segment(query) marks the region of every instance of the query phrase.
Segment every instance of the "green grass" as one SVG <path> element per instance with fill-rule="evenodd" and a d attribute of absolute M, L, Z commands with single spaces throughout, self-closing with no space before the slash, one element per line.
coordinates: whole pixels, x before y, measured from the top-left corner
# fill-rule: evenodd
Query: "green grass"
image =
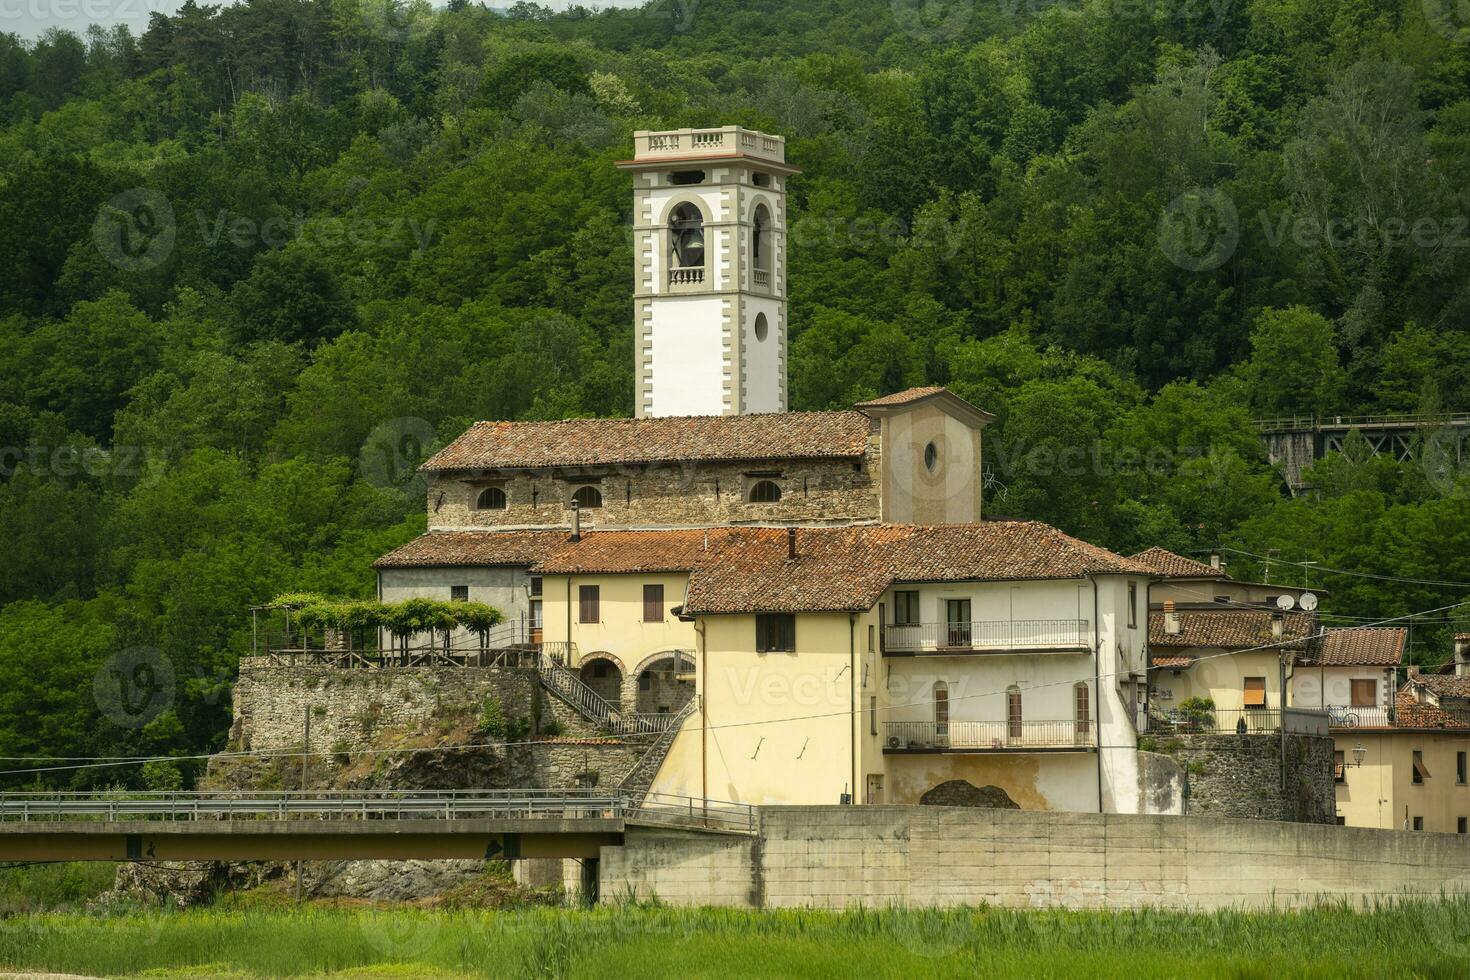
<path fill-rule="evenodd" d="M 104 976 L 423 978 L 476 977 L 854 977 L 1158 977 L 1462 977 L 1470 973 L 1470 900 L 1408 901 L 1359 912 L 1333 904 L 1295 912 L 1082 912 L 987 910 L 750 911 L 611 906 L 591 910 L 533 909 L 505 912 L 326 907 L 217 909 L 112 915 L 46 914 L 19 916 L 0 922 L 0 968 L 43 970 Z"/>
<path fill-rule="evenodd" d="M 116 865 L 104 862 L 79 862 L 18 866 L 0 865 L 0 917 L 9 917 L 22 914 L 79 908 L 112 888 L 115 879 Z"/>

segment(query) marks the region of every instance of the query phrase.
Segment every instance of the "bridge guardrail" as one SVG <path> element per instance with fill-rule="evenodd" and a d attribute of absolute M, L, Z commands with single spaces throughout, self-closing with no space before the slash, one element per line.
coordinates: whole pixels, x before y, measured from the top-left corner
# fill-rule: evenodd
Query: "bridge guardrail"
<path fill-rule="evenodd" d="M 0 822 L 157 820 L 163 822 L 213 820 L 314 818 L 324 820 L 470 819 L 492 817 L 530 819 L 617 819 L 748 832 L 755 830 L 755 809 L 746 804 L 649 794 L 641 801 L 623 792 L 519 789 L 511 790 L 378 790 L 344 791 L 322 790 L 258 792 L 242 791 L 85 793 L 69 792 L 42 793 L 0 792 Z"/>

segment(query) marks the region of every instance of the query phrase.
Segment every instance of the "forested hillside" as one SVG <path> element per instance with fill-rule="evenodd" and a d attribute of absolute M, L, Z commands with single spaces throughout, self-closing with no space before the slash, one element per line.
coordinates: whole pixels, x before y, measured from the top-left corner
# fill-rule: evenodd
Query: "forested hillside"
<path fill-rule="evenodd" d="M 736 123 L 784 135 L 801 176 L 791 184 L 792 408 L 832 408 L 914 384 L 943 383 L 1000 418 L 986 433 L 987 511 L 1039 519 L 1117 550 L 1231 548 L 1321 566 L 1310 574 L 1339 616 L 1388 617 L 1470 598 L 1470 481 L 1440 454 L 1404 464 L 1351 452 L 1317 467 L 1314 492 L 1293 501 L 1267 463 L 1251 419 L 1287 415 L 1470 411 L 1470 27 L 1451 0 L 1266 0 L 1028 3 L 988 0 L 677 0 L 633 10 L 557 15 L 522 3 L 506 14 L 459 0 L 440 10 L 388 0 L 245 0 L 154 17 L 145 35 L 77 28 L 30 43 L 0 35 L 0 529 L 0 756 L 189 753 L 218 748 L 228 722 L 227 684 L 250 638 L 247 607 L 286 589 L 371 595 L 371 560 L 424 528 L 415 463 L 474 419 L 630 414 L 632 406 L 630 183 L 612 162 L 630 155 L 633 130 Z M 93 678 L 137 647 L 162 650 L 171 707 L 139 728 L 98 705 Z M 1415 624 L 1414 657 L 1443 658 L 1448 616 Z M 53 783 L 136 780 L 132 769 L 51 772 Z M 1234 554 L 1238 574 L 1261 576 L 1260 562 Z M 1303 568 L 1276 564 L 1269 573 L 1299 582 Z"/>

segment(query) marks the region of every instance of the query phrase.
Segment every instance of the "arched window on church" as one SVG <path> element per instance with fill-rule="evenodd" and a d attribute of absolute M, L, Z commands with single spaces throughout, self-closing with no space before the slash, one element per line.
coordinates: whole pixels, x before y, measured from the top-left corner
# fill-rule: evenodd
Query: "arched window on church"
<path fill-rule="evenodd" d="M 752 219 L 751 242 L 753 276 L 756 286 L 770 286 L 771 252 L 770 230 L 771 224 L 770 211 L 762 202 L 755 207 Z"/>
<path fill-rule="evenodd" d="M 684 285 L 700 283 L 704 280 L 705 245 L 702 214 L 696 205 L 684 202 L 675 208 L 670 219 L 670 281 L 672 285 Z"/>
<path fill-rule="evenodd" d="M 490 487 L 481 491 L 477 498 L 476 505 L 476 510 L 502 510 L 507 508 L 508 500 L 504 490 L 496 487 Z"/>
<path fill-rule="evenodd" d="M 775 482 L 768 480 L 760 480 L 751 486 L 748 499 L 752 503 L 772 503 L 779 502 L 781 498 L 781 489 Z"/>
<path fill-rule="evenodd" d="M 573 495 L 573 501 L 578 505 L 580 509 L 599 508 L 603 506 L 603 498 L 599 488 L 592 486 L 582 486 Z"/>

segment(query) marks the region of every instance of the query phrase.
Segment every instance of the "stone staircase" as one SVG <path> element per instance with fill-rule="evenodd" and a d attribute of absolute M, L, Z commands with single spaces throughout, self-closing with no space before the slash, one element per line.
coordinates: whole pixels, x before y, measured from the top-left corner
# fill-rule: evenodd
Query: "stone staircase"
<path fill-rule="evenodd" d="M 618 789 L 628 806 L 636 808 L 642 807 L 652 785 L 684 721 L 693 711 L 696 705 L 696 698 L 692 697 L 678 712 L 664 717 L 668 719 L 666 727 L 638 760 L 619 785 Z"/>
<path fill-rule="evenodd" d="M 593 723 L 615 735 L 624 736 L 657 736 L 664 732 L 674 716 L 666 714 L 624 713 L 621 708 L 603 698 L 584 683 L 576 673 L 552 657 L 542 656 L 536 665 L 542 685 Z"/>

